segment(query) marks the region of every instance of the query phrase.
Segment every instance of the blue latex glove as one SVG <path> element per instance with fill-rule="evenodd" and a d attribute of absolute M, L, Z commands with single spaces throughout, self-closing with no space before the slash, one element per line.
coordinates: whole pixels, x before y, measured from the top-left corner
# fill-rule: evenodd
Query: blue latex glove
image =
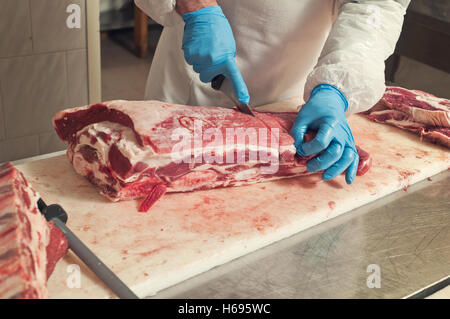
<path fill-rule="evenodd" d="M 236 45 L 230 24 L 219 6 L 210 6 L 194 12 L 183 14 L 182 17 L 185 22 L 185 27 L 182 45 L 185 59 L 188 64 L 193 66 L 194 71 L 200 74 L 200 80 L 205 83 L 211 82 L 213 78 L 222 73 L 231 83 L 237 98 L 241 103 L 248 104 L 250 99 L 247 87 L 238 68 L 235 60 L 236 52 Z"/>
<path fill-rule="evenodd" d="M 307 163 L 307 171 L 314 172 L 325 170 L 322 176 L 323 180 L 327 181 L 332 179 L 339 175 L 346 170 L 346 180 L 347 184 L 351 184 L 355 177 L 359 161 L 359 157 L 355 145 L 351 130 L 346 120 L 345 113 L 348 107 L 348 103 L 344 95 L 334 86 L 327 84 L 320 84 L 313 89 L 309 100 L 300 111 L 292 128 L 290 134 L 294 138 L 297 151 L 298 154 L 303 156 L 314 155 L 324 151 L 324 152 Z M 305 133 L 309 130 L 316 130 L 317 133 L 314 139 L 309 142 L 303 142 Z"/>

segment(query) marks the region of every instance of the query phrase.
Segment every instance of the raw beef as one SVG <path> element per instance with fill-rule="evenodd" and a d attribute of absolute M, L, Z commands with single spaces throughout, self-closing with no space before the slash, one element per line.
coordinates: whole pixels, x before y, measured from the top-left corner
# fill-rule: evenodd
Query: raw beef
<path fill-rule="evenodd" d="M 22 174 L 10 163 L 0 164 L 0 298 L 21 298 L 28 299 L 48 297 L 46 284 L 58 260 L 64 256 L 68 247 L 67 241 L 62 233 L 52 222 L 48 223 L 38 210 L 37 203 L 39 196 L 30 186 Z"/>
<path fill-rule="evenodd" d="M 408 90 L 403 88 L 393 87 L 388 87 L 382 99 L 371 109 L 364 113 L 372 120 L 381 123 L 385 123 L 416 133 L 422 138 L 431 142 L 443 145 L 450 148 L 450 101 L 418 90 Z"/>
<path fill-rule="evenodd" d="M 54 116 L 54 126 L 60 138 L 69 142 L 67 154 L 76 171 L 100 189 L 102 194 L 114 201 L 146 197 L 140 207 L 140 211 L 146 211 L 166 192 L 181 192 L 250 184 L 265 181 L 310 174 L 306 169 L 306 162 L 312 157 L 298 157 L 292 139 L 288 132 L 296 117 L 296 113 L 265 113 L 257 112 L 255 118 L 232 109 L 168 104 L 156 101 L 144 101 L 136 102 L 119 100 L 61 111 Z M 365 173 L 371 165 L 370 155 L 358 148 L 360 159 L 358 175 Z M 314 134 L 308 134 L 306 138 L 311 139 Z"/>

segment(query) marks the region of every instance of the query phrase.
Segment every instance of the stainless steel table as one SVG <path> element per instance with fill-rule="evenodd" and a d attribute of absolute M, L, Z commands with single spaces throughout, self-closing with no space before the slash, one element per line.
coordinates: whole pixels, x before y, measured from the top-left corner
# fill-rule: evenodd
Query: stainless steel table
<path fill-rule="evenodd" d="M 398 192 L 281 241 L 160 292 L 152 298 L 403 298 L 449 275 L 450 271 L 450 172 L 447 171 L 412 186 L 406 191 Z M 380 272 L 380 288 L 368 288 L 367 283 L 369 265 L 378 265 Z"/>

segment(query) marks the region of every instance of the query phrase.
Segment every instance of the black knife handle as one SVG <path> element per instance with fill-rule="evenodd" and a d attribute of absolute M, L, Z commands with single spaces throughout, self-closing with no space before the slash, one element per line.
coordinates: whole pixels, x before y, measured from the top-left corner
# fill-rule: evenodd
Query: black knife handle
<path fill-rule="evenodd" d="M 213 78 L 213 80 L 211 82 L 211 87 L 215 90 L 220 90 L 221 87 L 224 80 L 225 80 L 225 76 L 222 74 L 220 74 Z"/>

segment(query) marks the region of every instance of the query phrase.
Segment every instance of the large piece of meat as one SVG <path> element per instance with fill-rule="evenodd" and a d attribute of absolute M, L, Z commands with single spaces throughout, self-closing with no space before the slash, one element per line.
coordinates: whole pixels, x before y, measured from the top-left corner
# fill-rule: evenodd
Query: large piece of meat
<path fill-rule="evenodd" d="M 37 208 L 38 195 L 27 182 L 23 175 L 10 163 L 0 164 L 0 299 L 9 298 L 22 298 L 26 299 L 47 298 L 47 280 L 53 271 L 57 261 L 65 255 L 68 247 L 67 240 L 59 229 L 51 223 L 47 222 Z"/>
<path fill-rule="evenodd" d="M 145 197 L 139 211 L 145 211 L 166 192 L 181 192 L 250 184 L 265 181 L 310 174 L 306 169 L 306 162 L 312 157 L 299 157 L 296 153 L 292 138 L 288 133 L 296 117 L 296 113 L 266 113 L 256 112 L 256 118 L 231 109 L 168 104 L 156 101 L 142 101 L 138 102 L 119 100 L 61 111 L 54 116 L 54 126 L 60 138 L 69 143 L 67 154 L 76 171 L 100 189 L 102 194 L 114 201 Z M 358 148 L 360 159 L 358 170 L 358 175 L 364 174 L 370 167 L 371 161 L 370 155 Z M 310 133 L 307 138 L 313 138 Z"/>
<path fill-rule="evenodd" d="M 386 123 L 417 134 L 423 139 L 435 143 L 443 145 L 450 148 L 450 101 L 446 99 L 440 98 L 428 93 L 417 90 L 409 90 L 397 87 L 387 87 L 386 91 L 382 99 L 371 109 L 364 113 L 372 120 L 381 123 Z"/>

